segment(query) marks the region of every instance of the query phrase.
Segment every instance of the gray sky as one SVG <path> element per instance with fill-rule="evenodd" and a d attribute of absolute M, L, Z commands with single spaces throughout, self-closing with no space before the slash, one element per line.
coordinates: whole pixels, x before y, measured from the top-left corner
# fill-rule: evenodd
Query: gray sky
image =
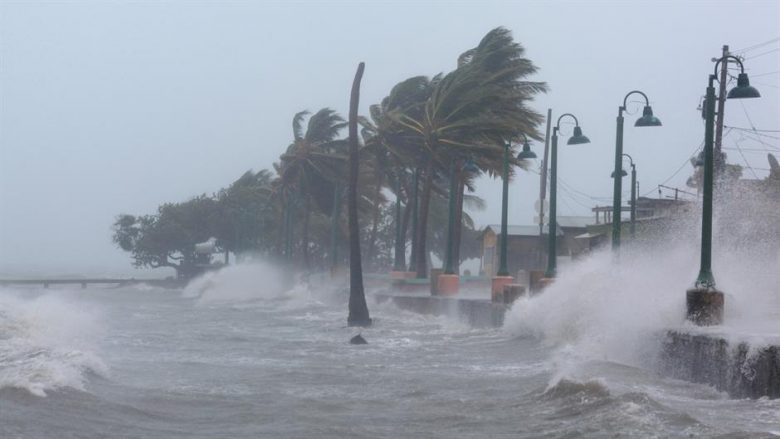
<path fill-rule="evenodd" d="M 533 79 L 546 81 L 552 90 L 533 104 L 542 113 L 552 106 L 555 119 L 564 112 L 574 112 L 592 144 L 567 148 L 561 140 L 559 215 L 590 214 L 590 206 L 609 204 L 617 109 L 628 90 L 639 89 L 647 93 L 663 128 L 633 128 L 634 115 L 626 117 L 625 150 L 636 160 L 641 192 L 657 196 L 657 183 L 683 188 L 691 166 L 675 173 L 703 142 L 703 123 L 696 109 L 723 43 L 735 51 L 780 38 L 780 1 L 590 1 L 586 2 L 418 1 L 288 1 L 45 2 L 0 0 L 0 274 L 130 272 L 129 257 L 111 244 L 111 225 L 117 213 L 153 213 L 159 204 L 219 190 L 248 169 L 269 168 L 290 141 L 293 113 L 330 106 L 346 116 L 349 90 L 358 61 L 366 62 L 360 112 L 383 98 L 394 84 L 410 76 L 453 70 L 458 54 L 476 45 L 485 33 L 498 25 L 509 28 L 541 72 Z M 726 125 L 779 130 L 780 42 L 776 41 L 745 52 L 747 70 L 763 99 L 727 102 Z M 767 174 L 766 150 L 778 151 L 780 133 L 766 133 L 765 145 L 750 138 L 756 135 L 733 131 L 725 138 L 724 148 L 740 147 L 759 178 Z M 510 224 L 531 224 L 539 177 L 528 172 L 510 186 Z M 484 178 L 477 193 L 488 201 L 487 211 L 474 213 L 480 224 L 499 222 L 500 182 Z M 730 163 L 746 163 L 739 151 L 727 150 Z M 631 104 L 628 111 L 641 111 L 640 104 Z"/>

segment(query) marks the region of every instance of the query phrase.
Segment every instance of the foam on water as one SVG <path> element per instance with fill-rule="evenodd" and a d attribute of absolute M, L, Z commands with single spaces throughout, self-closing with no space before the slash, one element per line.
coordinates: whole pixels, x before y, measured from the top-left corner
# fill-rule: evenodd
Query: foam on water
<path fill-rule="evenodd" d="M 66 387 L 83 390 L 89 373 L 107 374 L 107 367 L 95 352 L 95 340 L 100 331 L 98 312 L 82 303 L 74 303 L 63 298 L 63 291 L 28 299 L 9 290 L 0 290 L 0 388 L 16 388 L 25 389 L 36 396 L 45 396 L 47 392 Z"/>
<path fill-rule="evenodd" d="M 286 279 L 284 271 L 268 263 L 256 261 L 250 261 L 227 266 L 218 270 L 208 272 L 190 281 L 182 293 L 183 297 L 196 299 L 198 304 L 215 304 L 238 303 L 272 299 L 281 299 L 300 296 L 305 286 L 299 283 L 292 288 L 289 287 L 290 281 Z"/>
<path fill-rule="evenodd" d="M 612 361 L 635 366 L 647 366 L 657 352 L 659 337 L 668 329 L 700 330 L 685 321 L 685 291 L 692 286 L 699 269 L 700 212 L 694 211 L 671 226 L 666 232 L 649 242 L 624 245 L 618 261 L 609 249 L 604 249 L 568 266 L 542 294 L 518 300 L 506 316 L 505 328 L 516 334 L 534 334 L 557 348 L 561 368 L 575 368 L 577 363 L 593 360 Z M 741 193 L 733 197 L 721 196 L 714 225 L 713 248 L 713 270 L 718 286 L 726 295 L 724 324 L 709 330 L 737 341 L 748 341 L 755 345 L 775 343 L 780 336 L 780 261 L 778 257 L 778 224 L 769 224 L 763 215 L 745 219 L 744 213 L 753 209 L 765 209 L 762 199 L 754 199 Z M 749 223 L 765 232 L 759 233 L 742 223 Z"/>

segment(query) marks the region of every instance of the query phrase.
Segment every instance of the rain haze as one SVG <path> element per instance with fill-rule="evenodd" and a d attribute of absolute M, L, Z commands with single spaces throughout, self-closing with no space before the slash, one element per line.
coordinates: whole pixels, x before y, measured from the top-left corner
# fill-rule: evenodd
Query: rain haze
<path fill-rule="evenodd" d="M 560 215 L 591 215 L 592 206 L 610 204 L 616 113 L 625 93 L 638 88 L 647 93 L 663 128 L 637 131 L 627 121 L 624 149 L 637 163 L 640 194 L 657 194 L 657 184 L 684 189 L 692 167 L 679 168 L 701 148 L 704 129 L 698 107 L 714 62 L 724 44 L 737 51 L 777 38 L 780 21 L 780 5 L 777 1 L 529 2 L 348 2 L 95 2 L 83 1 L 45 2 L 4 0 L 0 9 L 0 273 L 134 274 L 129 257 L 111 242 L 111 225 L 119 213 L 150 214 L 163 202 L 176 202 L 220 190 L 247 170 L 269 169 L 292 140 L 291 116 L 299 111 L 331 107 L 346 117 L 352 75 L 358 62 L 366 62 L 360 113 L 387 95 L 392 86 L 407 77 L 452 71 L 461 52 L 475 46 L 486 32 L 500 25 L 508 28 L 540 70 L 531 80 L 545 81 L 551 89 L 531 103 L 540 114 L 552 107 L 554 120 L 566 111 L 575 114 L 592 144 L 561 148 L 559 168 L 562 190 L 559 209 Z M 726 126 L 777 130 L 779 53 L 772 44 L 745 53 L 747 71 L 765 98 L 727 107 Z M 509 224 L 533 224 L 534 202 L 539 196 L 539 176 L 533 172 L 522 172 L 510 185 Z M 751 166 L 743 175 L 764 178 L 767 173 L 765 146 L 734 130 L 725 137 L 724 148 L 740 144 L 747 152 L 727 151 L 730 162 Z M 501 181 L 482 177 L 475 193 L 487 201 L 487 209 L 472 213 L 480 226 L 500 222 Z M 633 100 L 627 111 L 641 111 L 641 102 Z M 561 136 L 568 136 L 572 127 L 564 119 Z M 536 141 L 532 148 L 541 153 L 544 144 Z M 530 167 L 538 173 L 539 161 Z"/>
<path fill-rule="evenodd" d="M 780 438 L 780 16 L 780 1 L 195 1 L 0 1 L 0 438 L 139 438 L 150 439 L 273 438 Z"/>

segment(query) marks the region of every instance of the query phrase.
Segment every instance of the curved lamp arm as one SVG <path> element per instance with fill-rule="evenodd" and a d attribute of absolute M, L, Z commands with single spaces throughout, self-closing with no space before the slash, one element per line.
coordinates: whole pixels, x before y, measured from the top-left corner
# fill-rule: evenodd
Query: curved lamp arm
<path fill-rule="evenodd" d="M 579 126 L 578 121 L 578 119 L 573 114 L 569 113 L 563 113 L 558 119 L 555 128 L 560 131 L 560 123 L 562 119 L 566 116 L 569 116 L 574 119 L 575 123 L 575 126 Z"/>
<path fill-rule="evenodd" d="M 629 97 L 633 94 L 640 94 L 644 97 L 646 102 L 645 106 L 649 106 L 649 100 L 647 96 L 644 92 L 637 90 L 633 90 L 628 93 L 624 98 L 623 104 L 621 107 L 622 110 L 625 110 L 627 105 L 627 101 Z"/>
<path fill-rule="evenodd" d="M 621 154 L 625 157 L 628 157 L 630 161 L 630 164 L 633 168 L 634 164 L 632 157 L 628 154 L 625 153 Z"/>
<path fill-rule="evenodd" d="M 739 64 L 740 68 L 740 73 L 744 73 L 744 66 L 741 60 L 737 57 L 733 55 L 727 55 L 718 59 L 715 64 L 713 76 L 717 76 L 718 71 L 718 67 L 720 63 L 724 61 L 728 62 L 729 58 L 734 60 Z"/>

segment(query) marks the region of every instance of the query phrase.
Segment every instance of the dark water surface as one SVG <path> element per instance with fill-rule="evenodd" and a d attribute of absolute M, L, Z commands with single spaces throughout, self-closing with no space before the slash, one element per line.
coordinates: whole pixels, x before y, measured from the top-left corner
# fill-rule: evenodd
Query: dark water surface
<path fill-rule="evenodd" d="M 732 400 L 708 387 L 659 377 L 649 368 L 629 366 L 604 359 L 584 358 L 564 345 L 551 345 L 533 335 L 498 329 L 471 329 L 450 319 L 416 315 L 369 301 L 376 326 L 361 332 L 370 344 L 356 347 L 347 341 L 360 331 L 346 327 L 346 297 L 336 288 L 311 286 L 279 294 L 262 292 L 263 287 L 213 284 L 206 290 L 184 292 L 138 287 L 115 289 L 0 291 L 0 438 L 385 438 L 770 437 L 780 430 L 780 402 L 767 400 Z"/>

